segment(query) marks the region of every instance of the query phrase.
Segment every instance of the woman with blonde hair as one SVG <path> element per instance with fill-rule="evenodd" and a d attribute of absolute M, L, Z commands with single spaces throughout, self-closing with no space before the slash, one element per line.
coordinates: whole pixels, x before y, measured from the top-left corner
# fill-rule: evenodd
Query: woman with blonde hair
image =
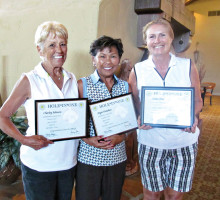
<path fill-rule="evenodd" d="M 182 200 L 184 192 L 188 192 L 192 186 L 193 173 L 195 165 L 199 132 L 198 126 L 198 121 L 197 117 L 202 107 L 202 103 L 200 91 L 200 85 L 198 73 L 195 64 L 189 59 L 181 58 L 177 57 L 170 52 L 172 43 L 174 36 L 172 28 L 168 21 L 162 19 L 158 19 L 147 24 L 143 29 L 143 37 L 146 42 L 150 55 L 148 59 L 136 64 L 130 75 L 129 80 L 137 107 L 140 113 L 141 86 L 171 87 L 195 87 L 195 97 L 194 101 L 195 107 L 195 121 L 192 127 L 181 130 L 182 129 L 162 128 L 153 128 L 148 125 L 139 126 L 138 135 L 138 146 L 139 160 L 141 171 L 142 182 L 143 186 L 144 200 L 159 200 L 163 191 L 166 200 Z"/>
<path fill-rule="evenodd" d="M 16 84 L 12 92 L 0 110 L 0 127 L 5 133 L 19 141 L 22 145 L 20 151 L 22 176 L 25 194 L 27 200 L 70 200 L 72 195 L 77 159 L 77 154 L 78 140 L 71 140 L 55 142 L 54 143 L 43 136 L 39 135 L 35 135 L 35 115 L 34 106 L 35 100 L 48 99 L 78 98 L 77 82 L 74 74 L 66 71 L 62 68 L 67 56 L 67 52 L 68 32 L 64 25 L 54 21 L 48 21 L 40 25 L 37 29 L 35 36 L 35 43 L 39 54 L 42 61 L 36 65 L 34 69 L 28 73 L 24 73 Z M 11 121 L 10 117 L 23 103 L 26 110 L 29 127 L 25 136 L 21 134 Z"/>

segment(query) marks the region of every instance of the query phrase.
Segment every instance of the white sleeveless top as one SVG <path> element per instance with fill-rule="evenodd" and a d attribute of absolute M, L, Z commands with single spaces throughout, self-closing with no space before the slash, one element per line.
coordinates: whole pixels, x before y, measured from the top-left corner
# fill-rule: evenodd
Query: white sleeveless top
<path fill-rule="evenodd" d="M 191 68 L 190 59 L 180 58 L 176 57 L 172 54 L 170 54 L 171 58 L 168 71 L 164 79 L 160 75 L 156 70 L 151 56 L 146 60 L 135 65 L 135 70 L 137 78 L 137 85 L 139 93 L 139 97 L 141 100 L 141 86 L 151 86 L 174 87 L 191 87 L 191 83 L 190 76 Z M 153 128 L 149 130 L 138 130 L 138 142 L 142 144 L 156 148 L 163 149 L 173 149 L 185 147 L 195 143 L 198 141 L 199 131 L 198 126 L 195 133 L 191 133 L 185 132 L 181 129 L 163 128 Z"/>
<path fill-rule="evenodd" d="M 31 99 L 28 99 L 24 104 L 26 110 L 28 121 L 29 127 L 27 131 L 27 136 L 35 135 L 35 119 L 34 104 L 35 100 L 44 99 L 55 99 L 74 98 L 78 98 L 78 94 L 77 83 L 75 76 L 71 73 L 67 72 L 63 69 L 64 81 L 62 90 L 59 89 L 52 79 L 44 69 L 40 62 L 35 68 L 35 69 L 25 74 L 30 82 L 31 92 Z M 45 172 L 66 170 L 71 168 L 75 166 L 77 162 L 77 151 L 79 139 L 74 140 L 70 140 L 54 142 L 54 144 L 50 144 L 46 147 L 36 151 L 34 149 L 24 145 L 21 146 L 20 155 L 21 160 L 23 164 L 30 168 L 41 172 Z"/>

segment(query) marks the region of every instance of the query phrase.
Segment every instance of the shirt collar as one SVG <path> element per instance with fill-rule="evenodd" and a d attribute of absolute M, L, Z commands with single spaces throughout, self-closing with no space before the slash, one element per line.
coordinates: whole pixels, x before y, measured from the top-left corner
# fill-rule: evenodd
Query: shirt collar
<path fill-rule="evenodd" d="M 98 73 L 97 68 L 92 75 L 91 74 L 91 78 L 94 85 L 95 84 L 98 82 L 103 82 L 100 77 Z M 116 75 L 114 74 L 113 73 L 114 82 L 117 83 L 118 81 L 118 79 Z"/>
<path fill-rule="evenodd" d="M 171 58 L 169 63 L 169 67 L 171 67 L 175 66 L 177 61 L 176 56 L 171 53 L 168 54 L 172 57 Z M 156 67 L 152 59 L 152 55 L 149 55 L 149 59 L 148 59 L 150 66 L 152 66 L 154 69 Z"/>
<path fill-rule="evenodd" d="M 36 67 L 35 65 L 34 72 L 34 73 L 38 75 L 40 77 L 44 79 L 50 78 L 49 77 L 49 75 L 43 67 L 42 64 L 42 62 L 40 62 Z M 64 78 L 64 82 L 71 78 L 70 74 L 63 69 L 62 71 Z"/>

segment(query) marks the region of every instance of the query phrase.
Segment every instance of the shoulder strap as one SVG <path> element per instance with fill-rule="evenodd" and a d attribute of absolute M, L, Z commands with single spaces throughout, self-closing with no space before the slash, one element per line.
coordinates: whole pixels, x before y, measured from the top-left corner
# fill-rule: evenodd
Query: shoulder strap
<path fill-rule="evenodd" d="M 81 79 L 83 83 L 83 97 L 86 98 L 87 98 L 87 81 L 85 77 L 83 78 L 81 78 Z"/>

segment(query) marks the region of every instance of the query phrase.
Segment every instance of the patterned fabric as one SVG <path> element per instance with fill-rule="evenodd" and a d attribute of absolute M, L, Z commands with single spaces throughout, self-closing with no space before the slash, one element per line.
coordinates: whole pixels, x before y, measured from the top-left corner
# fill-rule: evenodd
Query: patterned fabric
<path fill-rule="evenodd" d="M 96 166 L 112 166 L 122 162 L 126 160 L 127 158 L 126 156 L 125 143 L 124 141 L 114 147 L 113 149 L 109 150 L 100 149 L 90 145 L 81 140 L 80 143 L 78 155 L 78 161 L 82 163 L 91 165 Z M 111 95 L 105 84 L 101 80 L 99 76 L 97 71 L 96 70 L 93 74 L 88 77 L 87 76 L 83 82 L 83 90 L 87 92 L 85 93 L 84 93 L 88 99 L 92 102 L 95 102 L 113 97 L 128 93 L 128 91 L 126 90 L 128 83 L 124 81 L 119 79 L 115 76 L 114 77 L 115 82 L 112 88 Z M 95 136 L 95 134 L 91 118 L 90 117 L 89 126 L 89 130 L 90 136 Z"/>
<path fill-rule="evenodd" d="M 139 160 L 141 169 L 141 173 L 142 183 L 146 189 L 155 192 L 161 191 L 168 187 L 169 187 L 176 191 L 181 192 L 187 192 L 191 189 L 194 170 L 197 153 L 198 148 L 196 143 L 187 147 L 176 149 L 163 149 L 165 150 L 153 148 L 139 143 L 138 151 L 139 155 Z"/>

